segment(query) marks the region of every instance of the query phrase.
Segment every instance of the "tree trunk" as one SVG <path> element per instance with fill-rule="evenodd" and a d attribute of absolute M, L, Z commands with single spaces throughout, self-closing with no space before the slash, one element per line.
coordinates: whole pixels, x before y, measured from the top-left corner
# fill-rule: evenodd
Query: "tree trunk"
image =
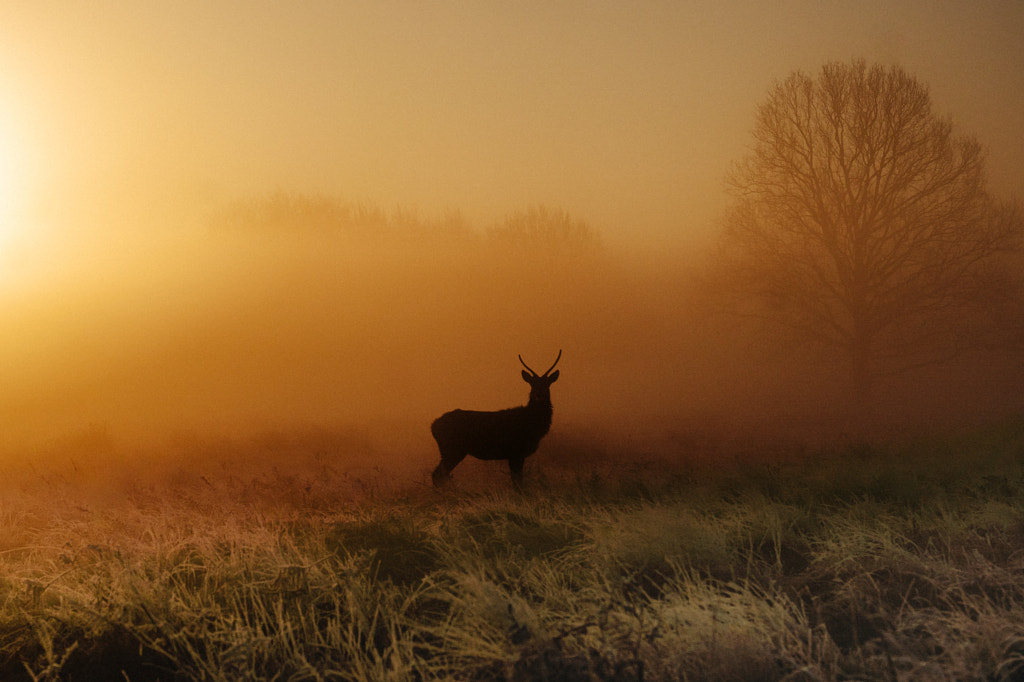
<path fill-rule="evenodd" d="M 874 379 L 871 358 L 871 339 L 866 337 L 859 337 L 852 342 L 849 349 L 851 363 L 850 367 L 851 373 L 852 402 L 851 406 L 852 416 L 861 426 L 866 426 L 874 415 L 875 408 L 874 401 Z"/>

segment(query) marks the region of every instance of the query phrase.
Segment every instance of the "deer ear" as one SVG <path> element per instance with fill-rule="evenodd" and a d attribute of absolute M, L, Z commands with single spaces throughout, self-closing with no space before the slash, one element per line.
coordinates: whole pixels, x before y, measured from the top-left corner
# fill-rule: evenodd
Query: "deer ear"
<path fill-rule="evenodd" d="M 532 377 L 526 370 L 522 370 L 521 372 L 524 380 L 525 381 L 532 384 L 531 379 L 533 378 Z"/>
<path fill-rule="evenodd" d="M 550 375 L 549 376 L 549 383 L 554 383 L 558 378 L 559 374 L 559 370 L 557 370 Z"/>

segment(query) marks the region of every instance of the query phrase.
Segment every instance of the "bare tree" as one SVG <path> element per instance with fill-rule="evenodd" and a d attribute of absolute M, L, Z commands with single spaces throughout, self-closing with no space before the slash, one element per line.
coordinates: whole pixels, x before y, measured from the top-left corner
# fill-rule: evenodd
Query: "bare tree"
<path fill-rule="evenodd" d="M 976 343 L 985 307 L 1000 290 L 1001 255 L 1020 249 L 1021 217 L 1016 205 L 1000 203 L 985 191 L 983 148 L 972 136 L 954 134 L 951 119 L 934 114 L 928 88 L 898 67 L 869 66 L 863 61 L 826 64 L 815 78 L 797 71 L 774 87 L 756 113 L 752 148 L 726 179 L 734 202 L 726 218 L 723 254 L 751 313 L 782 323 L 804 339 L 841 352 L 848 362 L 854 401 L 859 410 L 871 409 L 873 385 L 879 377 L 949 358 Z"/>
<path fill-rule="evenodd" d="M 584 220 L 575 218 L 563 209 L 549 207 L 541 204 L 526 209 L 512 212 L 499 224 L 488 231 L 489 240 L 503 249 L 522 250 L 533 254 L 546 252 L 561 256 L 576 253 L 589 253 L 599 249 L 601 244 L 599 234 Z"/>

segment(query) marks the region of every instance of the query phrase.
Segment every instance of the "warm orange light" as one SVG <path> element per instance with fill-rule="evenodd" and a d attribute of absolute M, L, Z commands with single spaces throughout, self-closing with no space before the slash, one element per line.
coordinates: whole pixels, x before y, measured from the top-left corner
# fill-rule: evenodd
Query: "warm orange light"
<path fill-rule="evenodd" d="M 17 171 L 17 154 L 14 142 L 11 139 L 10 127 L 2 112 L 0 112 L 0 239 L 6 236 L 13 227 L 9 222 L 12 216 L 15 199 L 13 195 L 13 186 Z"/>
<path fill-rule="evenodd" d="M 25 143 L 14 116 L 13 117 L 0 101 L 0 256 L 6 251 L 12 240 L 16 238 L 20 230 L 21 213 L 26 203 L 24 194 L 27 190 L 27 168 Z"/>

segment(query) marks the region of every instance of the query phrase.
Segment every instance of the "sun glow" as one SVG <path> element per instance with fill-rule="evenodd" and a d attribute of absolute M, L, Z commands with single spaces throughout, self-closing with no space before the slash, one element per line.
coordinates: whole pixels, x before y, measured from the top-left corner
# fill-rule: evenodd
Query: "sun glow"
<path fill-rule="evenodd" d="M 0 287 L 9 294 L 13 288 L 19 288 L 30 281 L 27 254 L 38 245 L 39 237 L 32 215 L 38 204 L 42 164 L 40 141 L 35 128 L 37 124 L 10 98 L 0 97 Z"/>
<path fill-rule="evenodd" d="M 16 172 L 16 160 L 9 134 L 5 129 L 0 129 L 0 227 L 5 235 L 11 227 L 8 223 L 12 213 L 14 197 L 11 191 Z"/>
<path fill-rule="evenodd" d="M 23 142 L 17 132 L 17 127 L 9 114 L 0 108 L 0 255 L 17 235 L 21 218 L 20 213 L 24 206 L 25 170 L 24 165 L 25 157 Z"/>

